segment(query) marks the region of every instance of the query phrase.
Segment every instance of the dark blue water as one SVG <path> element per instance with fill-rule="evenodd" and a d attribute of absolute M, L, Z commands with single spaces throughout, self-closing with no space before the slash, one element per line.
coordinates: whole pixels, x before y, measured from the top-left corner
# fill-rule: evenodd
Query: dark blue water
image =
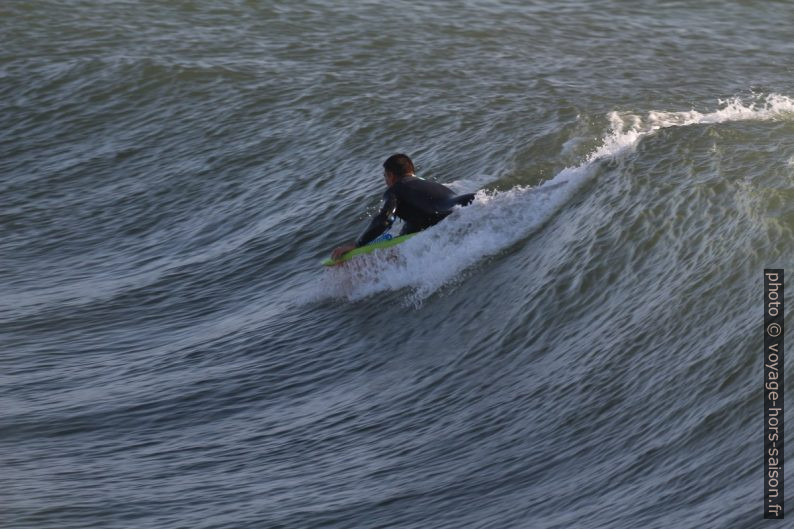
<path fill-rule="evenodd" d="M 293 527 L 508 528 L 746 528 L 772 525 L 762 519 L 762 269 L 790 267 L 794 245 L 794 130 L 793 11 L 787 2 L 562 2 L 366 3 L 222 1 L 7 1 L 0 10 L 0 527 L 260 528 Z M 354 267 L 327 269 L 318 264 L 334 247 L 359 236 L 384 191 L 381 162 L 395 151 L 411 155 L 419 175 L 477 195 L 475 202 L 385 255 L 373 254 Z"/>

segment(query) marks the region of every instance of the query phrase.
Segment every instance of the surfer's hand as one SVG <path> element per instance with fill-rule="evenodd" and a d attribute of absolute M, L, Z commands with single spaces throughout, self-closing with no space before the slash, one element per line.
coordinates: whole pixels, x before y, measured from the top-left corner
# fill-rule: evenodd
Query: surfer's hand
<path fill-rule="evenodd" d="M 340 258 L 343 254 L 357 247 L 353 243 L 349 243 L 338 247 L 333 250 L 331 254 L 332 259 L 336 260 Z"/>

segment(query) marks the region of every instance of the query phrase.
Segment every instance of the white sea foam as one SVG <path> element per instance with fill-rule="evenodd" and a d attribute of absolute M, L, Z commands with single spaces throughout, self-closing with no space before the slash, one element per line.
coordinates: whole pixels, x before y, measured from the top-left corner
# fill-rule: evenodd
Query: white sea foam
<path fill-rule="evenodd" d="M 763 97 L 757 96 L 748 101 L 736 97 L 724 100 L 719 100 L 720 109 L 707 113 L 702 113 L 695 110 L 676 112 L 651 111 L 645 118 L 632 114 L 620 114 L 616 112 L 611 113 L 609 117 L 613 128 L 613 133 L 643 136 L 662 128 L 700 124 L 711 124 L 749 120 L 760 121 L 790 119 L 794 116 L 794 99 L 778 94 L 770 94 Z"/>
<path fill-rule="evenodd" d="M 636 146 L 640 139 L 662 128 L 746 120 L 790 119 L 794 114 L 794 100 L 782 95 L 773 94 L 746 102 L 738 98 L 721 101 L 719 110 L 703 113 L 694 110 L 682 112 L 651 112 L 644 116 L 615 112 L 609 113 L 610 130 L 601 144 L 578 166 L 565 168 L 549 180 L 534 188 L 519 186 L 504 192 L 478 192 L 475 201 L 465 208 L 459 208 L 443 222 L 389 251 L 379 251 L 354 261 L 352 266 L 329 268 L 319 286 L 321 296 L 343 297 L 354 300 L 387 290 L 409 289 L 408 300 L 417 304 L 445 284 L 452 282 L 466 269 L 488 256 L 496 254 L 535 232 L 557 211 L 595 174 L 598 161 L 619 157 Z"/>

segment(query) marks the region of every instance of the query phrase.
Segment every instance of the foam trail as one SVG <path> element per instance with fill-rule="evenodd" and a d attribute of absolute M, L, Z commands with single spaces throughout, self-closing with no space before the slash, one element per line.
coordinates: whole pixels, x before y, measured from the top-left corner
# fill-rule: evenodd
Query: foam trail
<path fill-rule="evenodd" d="M 635 114 L 611 112 L 608 117 L 610 121 L 611 131 L 602 144 L 586 160 L 592 162 L 604 157 L 613 157 L 623 152 L 626 148 L 635 146 L 639 139 L 663 128 L 701 124 L 716 124 L 729 122 L 753 120 L 760 121 L 791 119 L 794 115 L 794 99 L 778 94 L 770 94 L 764 97 L 756 96 L 749 104 L 737 97 L 726 100 L 718 100 L 722 108 L 709 113 L 702 113 L 694 110 L 679 112 L 650 111 L 645 119 Z"/>
<path fill-rule="evenodd" d="M 700 124 L 724 123 L 729 121 L 790 119 L 794 114 L 794 100 L 782 95 L 772 94 L 745 104 L 740 98 L 720 102 L 722 108 L 705 114 L 694 110 L 686 112 L 650 112 L 644 117 L 632 114 L 609 113 L 610 132 L 599 146 L 579 166 L 566 168 L 536 188 L 519 186 L 504 192 L 478 192 L 474 202 L 465 208 L 459 208 L 443 222 L 387 252 L 376 252 L 355 260 L 355 266 L 329 268 L 312 298 L 339 297 L 356 300 L 387 290 L 411 289 L 408 301 L 418 304 L 442 286 L 459 278 L 460 273 L 485 257 L 495 254 L 525 238 L 538 229 L 557 211 L 593 176 L 600 161 L 618 157 L 636 146 L 640 139 L 662 128 Z"/>

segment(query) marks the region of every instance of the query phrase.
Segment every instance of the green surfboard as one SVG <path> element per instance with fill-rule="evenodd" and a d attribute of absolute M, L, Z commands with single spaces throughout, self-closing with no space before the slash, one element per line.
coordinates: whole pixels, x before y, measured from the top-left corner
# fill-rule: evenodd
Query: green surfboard
<path fill-rule="evenodd" d="M 322 261 L 323 266 L 332 266 L 340 264 L 360 255 L 367 254 L 379 249 L 388 248 L 401 243 L 409 239 L 418 233 L 418 232 L 391 238 L 391 239 L 375 242 L 356 248 L 345 253 L 337 260 L 335 260 L 328 258 Z"/>

